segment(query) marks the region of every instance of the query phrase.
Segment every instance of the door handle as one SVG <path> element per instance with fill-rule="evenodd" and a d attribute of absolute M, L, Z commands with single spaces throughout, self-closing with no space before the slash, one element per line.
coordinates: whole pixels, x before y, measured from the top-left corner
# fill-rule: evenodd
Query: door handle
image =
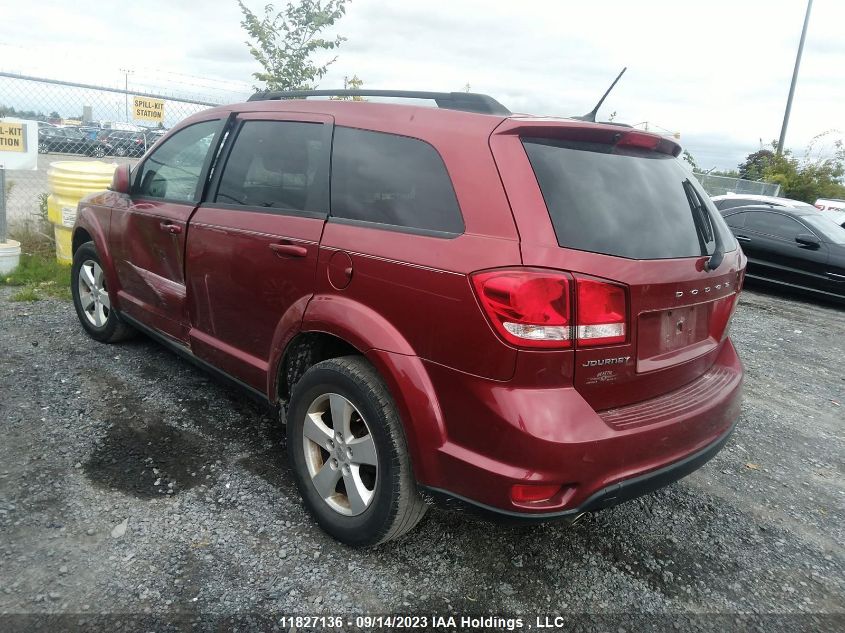
<path fill-rule="evenodd" d="M 838 282 L 845 282 L 845 275 L 829 272 L 827 272 L 827 276 L 832 280 Z"/>
<path fill-rule="evenodd" d="M 160 229 L 167 232 L 171 234 L 178 234 L 182 233 L 182 227 L 178 225 L 168 221 L 160 222 Z"/>
<path fill-rule="evenodd" d="M 746 243 L 751 241 L 750 238 L 749 238 L 745 236 L 735 235 L 736 239 L 740 242 L 742 242 Z"/>
<path fill-rule="evenodd" d="M 269 248 L 279 257 L 305 257 L 307 254 L 307 248 L 304 246 L 294 244 L 276 243 L 270 243 Z"/>

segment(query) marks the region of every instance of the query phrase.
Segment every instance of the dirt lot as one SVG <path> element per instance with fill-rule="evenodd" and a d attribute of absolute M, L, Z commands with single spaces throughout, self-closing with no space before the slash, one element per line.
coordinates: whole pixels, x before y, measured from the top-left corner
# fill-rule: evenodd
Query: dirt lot
<path fill-rule="evenodd" d="M 633 613 L 674 628 L 733 629 L 746 620 L 702 614 L 741 614 L 762 618 L 764 630 L 845 630 L 845 359 L 845 310 L 747 290 L 731 328 L 747 370 L 745 399 L 738 429 L 724 450 L 700 471 L 658 493 L 583 519 L 574 526 L 500 527 L 457 513 L 432 508 L 416 531 L 403 540 L 366 551 L 349 550 L 324 536 L 302 509 L 286 464 L 283 435 L 266 412 L 145 338 L 117 346 L 102 346 L 83 335 L 69 304 L 51 300 L 28 304 L 8 302 L 9 289 L 0 289 L 0 614 L 19 629 L 34 620 L 9 618 L 17 613 L 131 613 L 167 615 L 407 613 L 521 614 L 536 629 L 535 614 L 565 615 L 570 623 L 590 621 L 602 631 L 644 630 L 644 626 L 629 627 Z"/>

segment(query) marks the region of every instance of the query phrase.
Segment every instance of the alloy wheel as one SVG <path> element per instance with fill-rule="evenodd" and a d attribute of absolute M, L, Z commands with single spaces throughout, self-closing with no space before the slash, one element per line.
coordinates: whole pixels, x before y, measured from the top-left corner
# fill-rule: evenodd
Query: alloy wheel
<path fill-rule="evenodd" d="M 79 270 L 78 283 L 79 298 L 83 313 L 92 325 L 99 328 L 105 326 L 110 312 L 110 303 L 103 271 L 98 262 L 89 259 L 84 261 Z"/>
<path fill-rule="evenodd" d="M 378 470 L 378 457 L 374 440 L 362 415 L 348 399 L 336 393 L 326 393 L 316 398 L 308 408 L 303 426 L 303 447 L 307 469 L 315 489 L 328 506 L 342 515 L 355 516 L 364 512 L 374 499 Z"/>

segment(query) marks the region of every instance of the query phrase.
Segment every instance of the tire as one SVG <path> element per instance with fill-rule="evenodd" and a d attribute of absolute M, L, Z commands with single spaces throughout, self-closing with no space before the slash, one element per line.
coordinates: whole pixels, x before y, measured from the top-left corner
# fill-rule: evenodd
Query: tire
<path fill-rule="evenodd" d="M 122 157 L 126 156 L 127 152 L 126 148 L 121 146 L 119 146 L 114 149 L 114 155 L 117 156 Z"/>
<path fill-rule="evenodd" d="M 427 508 L 417 490 L 401 422 L 390 394 L 374 368 L 360 356 L 347 356 L 320 362 L 310 368 L 294 386 L 287 418 L 287 448 L 296 482 L 306 507 L 325 531 L 344 544 L 358 547 L 374 545 L 403 536 L 420 521 Z M 331 412 L 348 412 L 349 425 L 336 425 Z M 347 482 L 365 493 L 348 495 L 345 491 Z M 340 441 L 335 426 L 353 431 Z M 311 439 L 316 436 L 320 444 Z"/>
<path fill-rule="evenodd" d="M 98 146 L 93 149 L 92 154 L 94 157 L 98 158 L 102 158 L 106 155 L 106 151 L 104 147 L 100 146 Z"/>
<path fill-rule="evenodd" d="M 93 242 L 89 241 L 81 245 L 74 254 L 71 272 L 71 289 L 74 307 L 83 328 L 90 337 L 103 343 L 115 343 L 131 337 L 136 332 L 133 328 L 121 320 L 118 315 L 110 306 L 111 302 L 107 290 L 101 262 Z"/>

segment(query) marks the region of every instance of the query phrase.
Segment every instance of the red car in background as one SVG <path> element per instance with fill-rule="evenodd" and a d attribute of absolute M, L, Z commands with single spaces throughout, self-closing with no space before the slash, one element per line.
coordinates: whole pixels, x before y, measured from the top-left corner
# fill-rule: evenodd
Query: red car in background
<path fill-rule="evenodd" d="M 490 96 L 459 93 L 391 93 L 376 91 L 377 96 L 434 98 L 439 108 L 392 103 L 291 99 L 307 93 L 259 93 L 248 103 L 205 110 L 176 126 L 131 170 L 119 166 L 111 190 L 82 200 L 73 237 L 72 291 L 81 326 L 96 340 L 116 343 L 137 329 L 218 375 L 226 377 L 285 412 L 289 461 L 306 505 L 326 532 L 351 545 L 370 545 L 403 535 L 419 521 L 427 507 L 422 495 L 454 500 L 501 515 L 531 520 L 575 517 L 650 491 L 697 469 L 724 445 L 738 416 L 743 371 L 728 332 L 747 262 L 731 233 L 698 182 L 675 160 L 680 150 L 675 141 L 619 125 L 571 119 L 512 115 Z"/>

